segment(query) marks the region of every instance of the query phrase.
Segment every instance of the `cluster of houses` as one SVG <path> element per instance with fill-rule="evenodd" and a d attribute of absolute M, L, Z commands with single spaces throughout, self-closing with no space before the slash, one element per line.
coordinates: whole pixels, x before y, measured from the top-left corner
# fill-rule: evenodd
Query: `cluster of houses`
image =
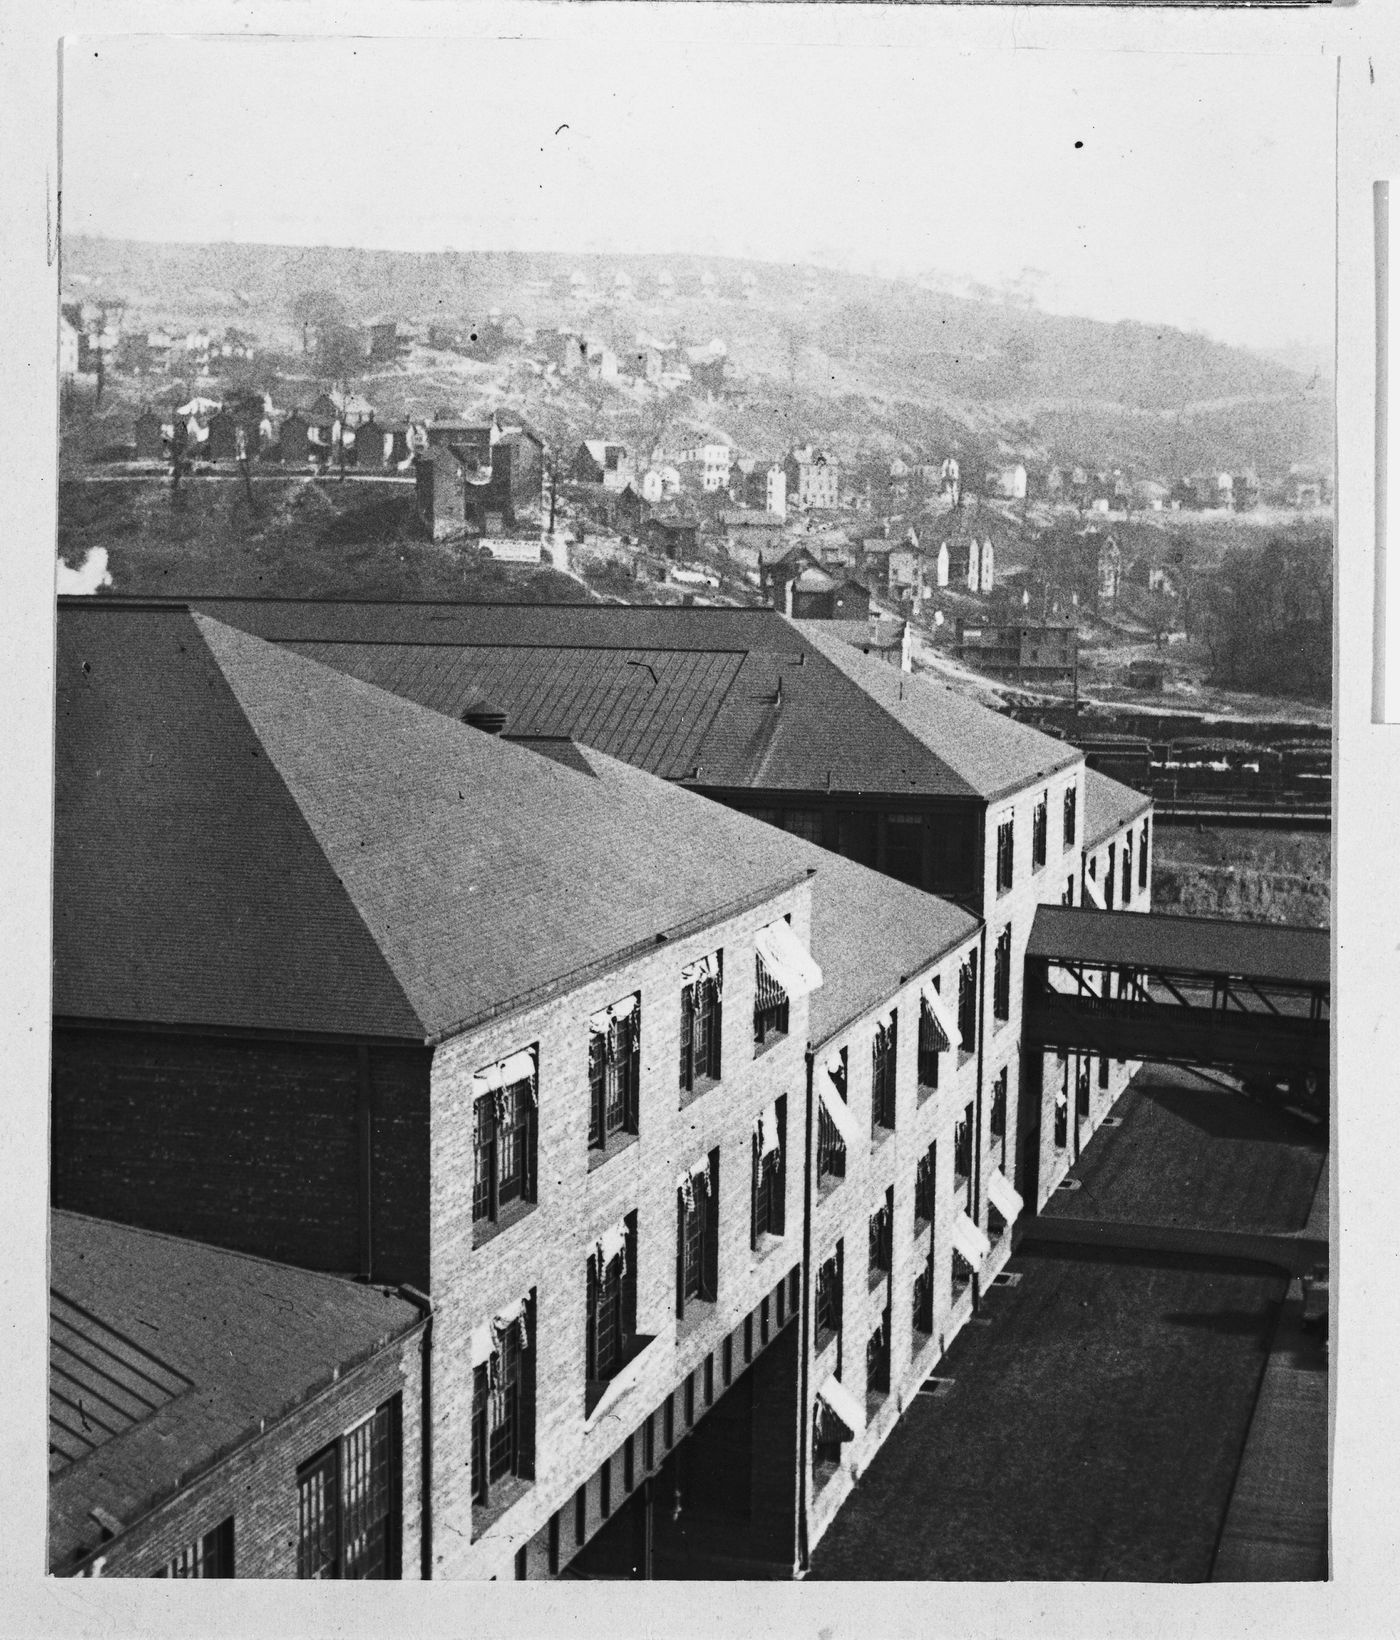
<path fill-rule="evenodd" d="M 50 1571 L 59 1576 L 505 1579 L 800 1577 L 839 1508 L 962 1330 L 987 1311 L 1022 1217 L 1040 1211 L 1129 1083 L 1132 1061 L 1038 1048 L 1022 1029 L 1028 954 L 1039 907 L 1069 905 L 1128 918 L 1152 903 L 1152 801 L 1087 767 L 1081 751 L 885 663 L 875 623 L 732 608 L 65 599 L 58 614 L 51 1157 Z M 482 450 L 457 428 L 431 448 L 478 461 Z"/>

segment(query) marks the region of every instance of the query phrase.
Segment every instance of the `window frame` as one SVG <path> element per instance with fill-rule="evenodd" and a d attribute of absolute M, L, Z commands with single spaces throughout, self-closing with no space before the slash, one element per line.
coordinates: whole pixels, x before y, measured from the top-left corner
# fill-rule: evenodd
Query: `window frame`
<path fill-rule="evenodd" d="M 958 1026 L 963 1044 L 959 1052 L 959 1065 L 963 1064 L 977 1053 L 979 1015 L 977 989 L 978 952 L 975 948 L 967 953 L 959 967 Z"/>
<path fill-rule="evenodd" d="M 641 1055 L 641 995 L 634 993 L 637 999 L 630 1013 L 621 1020 L 612 1019 L 604 1032 L 589 1029 L 589 1121 L 588 1144 L 590 1151 L 606 1153 L 610 1147 L 639 1131 L 640 1067 Z"/>
<path fill-rule="evenodd" d="M 888 1029 L 877 1022 L 872 1040 L 871 1121 L 873 1139 L 883 1132 L 894 1132 L 896 1125 L 897 1105 L 898 1033 L 898 1009 L 891 1009 Z"/>
<path fill-rule="evenodd" d="M 889 1188 L 877 1209 L 869 1216 L 868 1231 L 869 1285 L 873 1288 L 888 1280 L 893 1270 L 893 1189 Z"/>
<path fill-rule="evenodd" d="M 471 1442 L 472 1463 L 471 1480 L 473 1509 L 490 1509 L 500 1498 L 492 1493 L 500 1484 L 508 1493 L 510 1481 L 533 1481 L 535 1470 L 534 1438 L 536 1395 L 535 1358 L 535 1303 L 533 1291 L 526 1299 L 525 1321 L 526 1345 L 520 1345 L 520 1328 L 512 1322 L 500 1340 L 502 1348 L 491 1356 L 502 1355 L 501 1382 L 492 1383 L 492 1361 L 474 1367 Z M 497 1444 L 503 1431 L 506 1440 Z M 504 1462 L 498 1456 L 504 1448 Z"/>
<path fill-rule="evenodd" d="M 993 1016 L 995 1021 L 1004 1023 L 1010 1019 L 1011 973 L 1012 949 L 1012 925 L 1008 922 L 998 934 L 994 950 Z"/>
<path fill-rule="evenodd" d="M 717 972 L 681 986 L 681 1010 L 679 1084 L 682 1097 L 694 1097 L 720 1082 L 722 1071 L 723 986 L 722 951 L 713 954 Z M 702 1039 L 704 1043 L 704 1053 L 696 1046 Z"/>
<path fill-rule="evenodd" d="M 711 1306 L 717 1302 L 719 1279 L 719 1149 L 714 1147 L 708 1154 L 704 1188 L 700 1188 L 692 1175 L 692 1200 L 688 1205 L 685 1190 L 677 1189 L 677 1266 L 676 1317 L 684 1321 L 688 1307 L 695 1305 Z"/>
<path fill-rule="evenodd" d="M 939 1085 L 939 1063 L 941 1053 L 928 1038 L 932 1038 L 932 1029 L 936 1024 L 931 1011 L 921 994 L 919 1006 L 919 1024 L 916 1073 L 917 1085 L 921 1092 L 936 1092 Z M 941 996 L 941 976 L 933 975 L 930 981 L 932 988 Z"/>
<path fill-rule="evenodd" d="M 1010 891 L 1014 884 L 1015 848 L 1015 815 L 1013 810 L 997 819 L 995 892 L 999 896 Z"/>
<path fill-rule="evenodd" d="M 209 1530 L 197 1536 L 181 1547 L 155 1575 L 167 1579 L 221 1578 L 226 1579 L 235 1577 L 235 1518 L 230 1514 Z"/>
<path fill-rule="evenodd" d="M 376 1576 L 372 1571 L 349 1571 L 356 1538 L 367 1539 L 366 1523 L 375 1532 L 382 1530 L 382 1567 L 378 1579 L 395 1580 L 402 1576 L 403 1481 L 402 1446 L 402 1395 L 397 1393 L 296 1467 L 298 1500 L 297 1577 L 304 1580 L 360 1580 Z M 371 1505 L 376 1485 L 383 1483 L 383 1513 L 369 1518 L 356 1533 L 355 1511 L 362 1500 L 347 1491 L 362 1476 L 368 1484 Z M 309 1544 L 307 1485 L 315 1477 L 330 1488 L 331 1508 L 318 1511 L 319 1530 Z M 347 1453 L 347 1445 L 362 1436 L 372 1444 L 366 1466 L 355 1449 Z M 375 1475 L 382 1452 L 383 1473 Z M 376 1563 L 366 1555 L 364 1565 Z"/>
<path fill-rule="evenodd" d="M 814 1321 L 814 1354 L 819 1354 L 827 1348 L 833 1340 L 839 1340 L 843 1321 L 842 1243 L 838 1241 L 830 1254 L 818 1266 L 815 1280 L 813 1313 Z"/>
<path fill-rule="evenodd" d="M 785 989 L 769 972 L 761 954 L 755 951 L 755 985 L 753 1018 L 755 1055 L 789 1035 L 790 999 Z"/>
<path fill-rule="evenodd" d="M 1047 863 L 1048 853 L 1048 791 L 1043 793 L 1034 805 L 1032 819 L 1032 869 L 1033 873 L 1043 869 Z"/>
<path fill-rule="evenodd" d="M 600 1271 L 596 1246 L 586 1258 L 585 1341 L 586 1414 L 591 1412 L 608 1384 L 623 1371 L 639 1350 L 637 1327 L 637 1216 L 635 1211 L 625 1216 L 626 1234 L 623 1250 Z M 603 1357 L 604 1336 L 610 1341 L 608 1355 Z M 603 1324 L 606 1319 L 610 1324 L 605 1335 Z M 605 1307 L 612 1312 L 605 1317 Z"/>
<path fill-rule="evenodd" d="M 1062 824 L 1063 852 L 1076 845 L 1077 839 L 1077 810 L 1078 782 L 1073 782 L 1065 788 L 1062 815 Z"/>
<path fill-rule="evenodd" d="M 473 1101 L 473 1183 L 472 1216 L 474 1239 L 481 1241 L 512 1223 L 536 1203 L 538 1122 L 538 1044 L 533 1045 L 536 1069 L 532 1075 L 488 1092 L 476 1094 Z M 503 1136 L 511 1141 L 511 1150 L 519 1156 L 519 1168 L 505 1173 L 506 1148 Z M 503 1113 L 511 1118 L 506 1126 L 502 1126 Z"/>
<path fill-rule="evenodd" d="M 764 1236 L 782 1237 L 785 1233 L 786 1165 L 786 1096 L 779 1096 L 774 1105 L 778 1134 L 777 1150 L 764 1157 L 761 1153 L 761 1141 L 757 1132 L 752 1135 L 752 1162 L 751 1249 L 758 1250 Z"/>
<path fill-rule="evenodd" d="M 1148 887 L 1148 870 L 1150 831 L 1150 817 L 1144 816 L 1139 840 L 1138 891 L 1145 891 Z"/>

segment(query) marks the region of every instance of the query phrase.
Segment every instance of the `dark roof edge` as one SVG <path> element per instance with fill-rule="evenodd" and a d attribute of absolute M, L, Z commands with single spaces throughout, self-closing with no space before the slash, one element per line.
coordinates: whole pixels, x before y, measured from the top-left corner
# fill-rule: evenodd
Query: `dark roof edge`
<path fill-rule="evenodd" d="M 973 927 L 962 935 L 948 943 L 902 976 L 895 990 L 899 989 L 924 973 L 928 969 L 948 955 L 967 940 L 976 937 L 985 927 L 985 919 L 975 917 Z M 810 1051 L 817 1055 L 837 1037 L 845 1033 L 857 1021 L 883 1004 L 876 1002 L 863 1006 L 848 1016 L 822 1038 L 809 1044 Z"/>
<path fill-rule="evenodd" d="M 1019 777 L 1013 782 L 986 794 L 983 800 L 990 805 L 1001 802 L 1013 795 L 1035 785 L 1039 780 L 1048 779 L 1063 773 L 1077 762 L 1084 760 L 1083 751 L 1069 743 L 1065 743 L 1069 754 L 1065 759 L 1053 762 L 1047 767 L 1028 777 Z"/>
<path fill-rule="evenodd" d="M 375 1047 L 425 1046 L 425 1038 L 421 1035 L 401 1036 L 269 1027 L 229 1025 L 215 1023 L 140 1019 L 55 1013 L 52 1017 L 53 1028 L 131 1032 L 152 1031 L 181 1035 L 203 1035 L 238 1039 L 292 1041 L 318 1044 Z"/>
<path fill-rule="evenodd" d="M 643 954 L 738 915 L 809 880 L 817 868 L 800 869 L 736 899 L 656 934 L 649 939 L 638 941 L 516 995 L 431 1034 L 425 1039 L 432 1048 L 496 1019 L 564 994 Z"/>

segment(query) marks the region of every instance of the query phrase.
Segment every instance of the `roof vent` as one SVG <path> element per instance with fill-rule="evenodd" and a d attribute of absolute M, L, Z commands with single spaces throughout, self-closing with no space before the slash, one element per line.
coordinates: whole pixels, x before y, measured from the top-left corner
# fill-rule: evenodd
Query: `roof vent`
<path fill-rule="evenodd" d="M 462 714 L 462 721 L 468 725 L 488 734 L 495 735 L 503 734 L 507 725 L 507 715 L 501 708 L 487 701 L 480 701 L 466 708 Z"/>

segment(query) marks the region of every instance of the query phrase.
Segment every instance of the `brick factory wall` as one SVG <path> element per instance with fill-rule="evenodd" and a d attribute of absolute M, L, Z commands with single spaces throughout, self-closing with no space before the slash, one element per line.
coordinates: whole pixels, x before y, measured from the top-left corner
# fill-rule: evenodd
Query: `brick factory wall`
<path fill-rule="evenodd" d="M 152 1032 L 59 1027 L 54 1032 L 52 1088 L 52 1204 L 327 1272 L 358 1273 L 361 1259 L 358 1047 Z M 427 1051 L 374 1046 L 368 1052 L 375 1107 L 373 1206 L 376 1280 L 426 1282 Z"/>
<path fill-rule="evenodd" d="M 514 1553 L 538 1534 L 675 1386 L 719 1347 L 725 1335 L 800 1258 L 801 1113 L 805 1094 L 806 1001 L 792 1003 L 789 1034 L 754 1058 L 752 1011 L 755 985 L 754 932 L 787 912 L 802 943 L 810 939 L 810 888 L 805 884 L 710 930 L 667 944 L 570 994 L 441 1046 L 433 1070 L 431 1291 L 439 1310 L 435 1385 L 437 1574 L 446 1577 L 510 1577 Z M 467 1340 L 473 1327 L 532 1291 L 536 1296 L 537 1474 L 523 1496 L 473 1539 L 470 1476 L 471 1375 Z M 472 1247 L 472 1077 L 477 1070 L 531 1044 L 539 1045 L 538 1204 L 476 1249 Z M 601 1232 L 631 1210 L 637 1213 L 637 1312 L 639 1333 L 655 1335 L 589 1418 L 585 1417 L 585 1274 L 588 1255 Z M 642 1035 L 639 1136 L 592 1168 L 588 1143 L 588 1016 L 636 991 L 641 993 Z M 720 1150 L 719 1287 L 715 1304 L 693 1306 L 678 1329 L 676 1318 L 676 1175 L 716 1147 Z M 677 1074 L 682 966 L 717 949 L 723 949 L 722 1082 L 682 1106 Z M 759 1112 L 779 1095 L 787 1096 L 786 1235 L 756 1255 L 750 1249 L 751 1137 Z"/>

